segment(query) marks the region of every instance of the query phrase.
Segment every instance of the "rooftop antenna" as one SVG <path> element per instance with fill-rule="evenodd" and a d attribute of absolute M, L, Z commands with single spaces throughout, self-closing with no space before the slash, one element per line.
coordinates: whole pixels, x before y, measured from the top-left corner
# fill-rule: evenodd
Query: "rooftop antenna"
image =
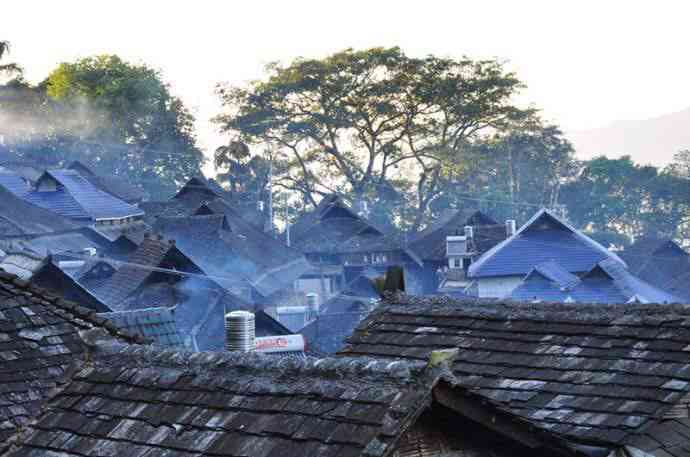
<path fill-rule="evenodd" d="M 268 227 L 265 228 L 265 232 L 266 231 L 272 236 L 274 235 L 273 212 L 272 180 L 273 176 L 273 155 L 270 145 L 266 152 L 268 156 L 269 162 L 268 185 Z"/>
<path fill-rule="evenodd" d="M 286 235 L 286 242 L 287 248 L 291 246 L 290 230 L 289 209 L 287 195 L 287 193 L 284 198 L 285 202 L 285 207 Z"/>

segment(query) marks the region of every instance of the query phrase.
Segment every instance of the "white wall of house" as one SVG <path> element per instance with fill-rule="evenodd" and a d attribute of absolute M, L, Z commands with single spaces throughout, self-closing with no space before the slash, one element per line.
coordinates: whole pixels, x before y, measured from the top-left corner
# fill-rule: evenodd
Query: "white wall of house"
<path fill-rule="evenodd" d="M 479 297 L 488 298 L 503 298 L 511 294 L 511 293 L 522 281 L 524 276 L 522 274 L 518 276 L 492 277 L 486 278 L 481 278 L 477 279 Z"/>

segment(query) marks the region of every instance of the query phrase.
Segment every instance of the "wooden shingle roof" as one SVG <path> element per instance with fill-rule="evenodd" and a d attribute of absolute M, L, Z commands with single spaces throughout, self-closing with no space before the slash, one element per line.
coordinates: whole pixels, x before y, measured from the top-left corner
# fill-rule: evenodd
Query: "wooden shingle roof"
<path fill-rule="evenodd" d="M 690 307 L 675 305 L 627 305 L 623 306 L 501 303 L 487 300 L 462 302 L 444 298 L 439 299 L 402 297 L 397 302 L 374 312 L 359 326 L 341 353 L 347 356 L 362 355 L 407 360 L 425 360 L 433 349 L 459 348 L 459 355 L 453 366 L 457 387 L 478 396 L 498 408 L 516 416 L 538 428 L 573 441 L 610 445 L 620 444 L 628 435 L 661 418 L 690 392 Z"/>
<path fill-rule="evenodd" d="M 363 359 L 278 359 L 257 354 L 225 353 L 188 353 L 155 349 L 151 347 L 110 345 L 98 348 L 94 364 L 76 373 L 71 383 L 53 398 L 38 420 L 30 424 L 10 456 L 57 455 L 67 457 L 102 455 L 187 457 L 200 455 L 269 457 L 338 456 L 389 456 L 402 432 L 415 420 L 431 399 L 431 387 L 436 378 L 425 373 L 425 363 L 409 362 L 393 363 Z"/>
<path fill-rule="evenodd" d="M 123 332 L 107 320 L 96 315 L 93 311 L 55 297 L 7 273 L 0 271 L 0 448 L 17 428 L 27 423 L 38 411 L 52 390 L 64 381 L 70 366 L 84 360 L 86 349 L 79 332 L 98 327 L 111 336 L 123 338 L 129 341 L 143 341 Z"/>

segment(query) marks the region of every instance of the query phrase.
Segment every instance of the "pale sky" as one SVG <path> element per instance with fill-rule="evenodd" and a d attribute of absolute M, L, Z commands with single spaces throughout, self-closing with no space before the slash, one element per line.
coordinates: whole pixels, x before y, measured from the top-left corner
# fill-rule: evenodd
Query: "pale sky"
<path fill-rule="evenodd" d="M 212 90 L 217 82 L 241 83 L 261 77 L 264 64 L 276 60 L 288 61 L 296 56 L 319 57 L 348 47 L 399 46 L 408 54 L 503 59 L 528 86 L 520 98 L 521 104 L 534 103 L 550 119 L 569 131 L 597 127 L 615 120 L 644 119 L 690 107 L 690 60 L 688 56 L 690 2 L 683 0 L 671 1 L 561 0 L 453 1 L 305 1 L 162 1 L 156 0 L 82 1 L 24 0 L 4 3 L 0 9 L 0 39 L 13 42 L 12 60 L 24 65 L 28 79 L 39 82 L 59 63 L 95 54 L 112 53 L 136 62 L 143 62 L 160 69 L 174 90 L 195 113 L 202 145 L 208 152 L 223 142 L 208 120 L 221 109 Z"/>

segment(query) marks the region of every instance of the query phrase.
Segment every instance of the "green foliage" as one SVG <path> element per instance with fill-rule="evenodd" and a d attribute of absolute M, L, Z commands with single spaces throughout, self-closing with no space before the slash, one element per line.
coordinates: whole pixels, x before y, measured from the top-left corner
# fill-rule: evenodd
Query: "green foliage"
<path fill-rule="evenodd" d="M 636 165 L 628 155 L 617 159 L 609 159 L 604 156 L 582 163 L 582 170 L 577 178 L 563 188 L 562 199 L 568 205 L 570 217 L 580 226 L 585 227 L 594 232 L 617 232 L 632 238 L 646 234 L 662 237 L 673 237 L 680 236 L 690 214 L 690 182 L 687 178 L 671 173 L 679 168 L 678 162 L 664 171 L 652 166 Z"/>
<path fill-rule="evenodd" d="M 0 126 L 0 134 L 5 134 L 12 152 L 19 157 L 34 162 L 41 167 L 62 166 L 73 160 L 83 161 L 100 173 L 120 175 L 143 187 L 155 198 L 163 198 L 173 192 L 190 177 L 200 173 L 203 155 L 196 145 L 194 130 L 194 118 L 180 100 L 170 94 L 169 87 L 162 81 L 158 72 L 144 65 L 135 65 L 124 61 L 116 56 L 98 56 L 61 64 L 39 86 L 33 87 L 21 81 L 16 81 L 0 88 L 7 96 L 0 100 L 0 116 L 5 120 L 4 127 Z"/>

